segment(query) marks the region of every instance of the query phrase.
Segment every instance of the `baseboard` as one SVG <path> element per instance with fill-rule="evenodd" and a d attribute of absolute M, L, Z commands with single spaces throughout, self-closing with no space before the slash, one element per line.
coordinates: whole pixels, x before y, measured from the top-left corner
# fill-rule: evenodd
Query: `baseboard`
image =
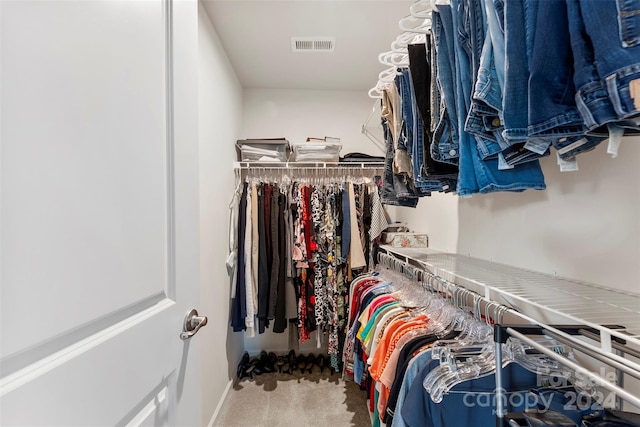
<path fill-rule="evenodd" d="M 218 416 L 220 411 L 233 384 L 233 380 L 229 380 L 221 397 L 209 422 L 207 427 L 213 427 L 214 424 L 217 417 Z"/>

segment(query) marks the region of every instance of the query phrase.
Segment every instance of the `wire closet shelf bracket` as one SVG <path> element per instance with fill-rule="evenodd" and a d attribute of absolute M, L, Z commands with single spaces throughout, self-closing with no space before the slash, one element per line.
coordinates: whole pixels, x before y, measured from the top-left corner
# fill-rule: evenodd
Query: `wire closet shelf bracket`
<path fill-rule="evenodd" d="M 640 295 L 578 281 L 540 273 L 461 255 L 423 248 L 399 248 L 382 245 L 379 251 L 398 260 L 396 264 L 387 260 L 386 265 L 418 280 L 422 277 L 438 277 L 439 291 L 453 295 L 457 286 L 479 296 L 484 303 L 503 305 L 511 316 L 517 318 L 519 323 L 537 326 L 545 333 L 581 352 L 598 360 L 615 369 L 618 374 L 617 384 L 612 383 L 599 374 L 586 369 L 563 356 L 550 352 L 549 356 L 594 381 L 597 385 L 614 393 L 620 405 L 620 398 L 640 409 L 640 396 L 631 393 L 623 388 L 623 373 L 640 379 L 640 364 L 622 356 L 626 354 L 640 359 Z M 580 336 L 596 340 L 595 345 L 550 325 L 550 324 L 584 325 L 584 329 L 579 329 Z M 514 327 L 506 326 L 502 329 L 506 335 L 526 340 L 528 338 Z M 501 364 L 496 364 L 496 394 L 502 389 Z M 504 415 L 501 399 L 497 398 L 497 426 Z M 501 360 L 501 344 L 496 340 L 496 359 Z M 539 351 L 547 350 L 540 345 Z"/>

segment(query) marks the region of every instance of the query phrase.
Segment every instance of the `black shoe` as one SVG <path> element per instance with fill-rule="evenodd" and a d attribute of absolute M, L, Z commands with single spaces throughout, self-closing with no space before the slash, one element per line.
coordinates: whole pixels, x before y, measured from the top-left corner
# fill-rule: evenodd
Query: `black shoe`
<path fill-rule="evenodd" d="M 259 361 L 259 365 L 258 365 L 261 369 L 263 373 L 272 373 L 273 371 L 272 367 L 270 365 L 269 361 L 269 357 L 266 351 L 262 351 L 260 354 Z"/>
<path fill-rule="evenodd" d="M 252 368 L 252 372 L 257 375 L 260 375 L 264 373 L 262 365 L 260 359 L 257 357 L 255 357 L 251 359 L 250 366 Z"/>
<path fill-rule="evenodd" d="M 299 371 L 303 374 L 304 374 L 304 370 L 306 367 L 306 358 L 305 356 L 300 354 L 299 356 L 298 354 L 296 361 L 296 365 L 295 365 Z"/>
<path fill-rule="evenodd" d="M 305 365 L 305 368 L 310 375 L 312 372 L 313 367 L 316 362 L 316 358 L 314 354 L 309 354 L 307 357 Z"/>
<path fill-rule="evenodd" d="M 273 372 L 277 372 L 277 359 L 278 359 L 275 353 L 271 352 L 269 352 L 268 355 L 268 360 L 267 362 L 269 367 L 272 371 Z"/>
<path fill-rule="evenodd" d="M 250 358 L 248 352 L 244 352 L 240 362 L 237 368 L 237 378 L 240 379 L 245 378 L 243 377 L 248 377 L 252 378 L 252 373 L 253 369 L 249 369 L 250 367 Z"/>
<path fill-rule="evenodd" d="M 323 373 L 325 366 L 326 360 L 324 355 L 320 354 L 317 358 L 317 366 L 319 367 L 321 375 Z"/>

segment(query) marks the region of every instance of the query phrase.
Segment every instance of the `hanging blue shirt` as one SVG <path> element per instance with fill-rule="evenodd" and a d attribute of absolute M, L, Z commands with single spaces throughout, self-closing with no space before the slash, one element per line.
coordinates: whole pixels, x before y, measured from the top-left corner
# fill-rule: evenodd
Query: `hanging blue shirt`
<path fill-rule="evenodd" d="M 423 382 L 428 373 L 440 364 L 438 360 L 432 360 L 420 370 L 404 400 L 401 410 L 402 418 L 408 427 L 444 427 L 459 426 L 480 427 L 493 426 L 496 422 L 495 375 L 493 374 L 461 383 L 453 387 L 440 403 L 434 403 L 429 394 L 423 387 Z M 508 393 L 506 411 L 518 412 L 526 409 L 527 393 L 529 389 L 537 386 L 537 375 L 512 362 L 503 368 L 503 386 Z"/>

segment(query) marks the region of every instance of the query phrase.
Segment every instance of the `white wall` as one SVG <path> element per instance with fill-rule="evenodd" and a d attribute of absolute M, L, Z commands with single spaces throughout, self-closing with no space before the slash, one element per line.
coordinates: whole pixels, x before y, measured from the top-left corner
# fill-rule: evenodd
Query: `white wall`
<path fill-rule="evenodd" d="M 242 336 L 232 332 L 229 326 L 230 285 L 225 263 L 228 253 L 228 207 L 235 187 L 232 163 L 235 159 L 234 143 L 239 132 L 242 113 L 242 88 L 204 8 L 199 4 L 199 133 L 200 169 L 200 234 L 201 300 L 198 310 L 209 317 L 208 325 L 199 332 L 197 338 L 202 344 L 202 378 L 201 383 L 203 410 L 200 424 L 207 425 L 223 395 L 225 388 L 233 376 L 242 351 Z"/>
<path fill-rule="evenodd" d="M 246 88 L 244 92 L 244 114 L 241 138 L 258 138 L 285 137 L 292 143 L 304 142 L 307 137 L 322 137 L 326 136 L 339 137 L 343 145 L 342 155 L 351 152 L 360 152 L 373 155 L 383 155 L 385 154 L 360 132 L 370 113 L 375 102 L 362 91 L 288 90 Z M 379 112 L 378 117 L 371 122 L 370 126 L 379 125 Z"/>
<path fill-rule="evenodd" d="M 429 232 L 431 247 L 504 263 L 638 293 L 640 279 L 640 137 L 623 138 L 619 157 L 614 159 L 606 154 L 606 141 L 593 151 L 578 156 L 580 171 L 560 173 L 554 157 L 547 157 L 541 161 L 548 190 L 475 195 L 470 199 L 463 199 L 450 194 L 421 199 L 416 209 L 404 208 L 396 209 L 398 219 L 408 222 L 412 229 Z"/>
<path fill-rule="evenodd" d="M 292 143 L 305 141 L 307 137 L 320 137 L 329 136 L 340 137 L 343 145 L 342 155 L 351 152 L 360 152 L 377 156 L 384 154 L 368 138 L 361 133 L 361 127 L 368 118 L 374 104 L 373 100 L 367 96 L 366 92 L 358 91 L 331 91 L 258 89 L 244 88 L 244 112 L 241 138 L 262 138 L 285 137 Z M 253 355 L 262 351 L 288 352 L 288 331 L 282 334 L 275 334 L 268 330 L 264 334 L 251 338 L 245 338 L 245 349 Z M 303 344 L 300 349 L 305 352 L 316 350 L 314 333 L 312 339 Z M 367 127 L 376 128 L 380 117 L 378 112 L 378 119 L 371 122 Z"/>

